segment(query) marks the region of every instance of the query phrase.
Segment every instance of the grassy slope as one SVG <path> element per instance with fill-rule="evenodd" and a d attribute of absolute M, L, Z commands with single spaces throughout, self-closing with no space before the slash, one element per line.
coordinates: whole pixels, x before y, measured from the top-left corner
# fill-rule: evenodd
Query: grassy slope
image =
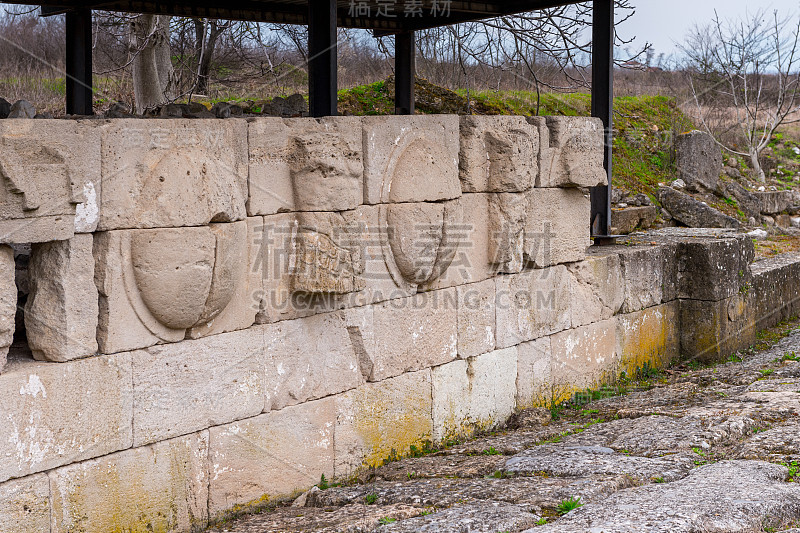
<path fill-rule="evenodd" d="M 677 108 L 671 98 L 658 96 L 620 97 L 615 99 L 615 131 L 613 164 L 615 185 L 631 192 L 643 192 L 653 197 L 658 187 L 658 183 L 674 180 L 674 159 L 672 153 L 672 135 L 691 129 L 693 125 Z M 417 87 L 417 106 L 420 113 L 453 113 L 539 115 L 589 116 L 591 108 L 590 95 L 582 93 L 560 94 L 545 93 L 538 96 L 532 91 L 496 91 L 472 92 L 467 100 L 467 91 L 451 92 L 419 79 Z M 393 88 L 390 80 L 339 91 L 339 112 L 352 115 L 389 114 L 393 109 Z"/>

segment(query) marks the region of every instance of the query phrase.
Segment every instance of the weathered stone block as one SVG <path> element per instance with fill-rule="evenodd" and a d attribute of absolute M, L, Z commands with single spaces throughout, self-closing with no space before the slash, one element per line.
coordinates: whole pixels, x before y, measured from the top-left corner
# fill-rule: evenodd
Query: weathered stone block
<path fill-rule="evenodd" d="M 617 329 L 616 333 L 617 345 L 617 352 L 621 360 L 622 370 L 626 372 L 629 377 L 635 376 L 637 371 L 646 367 L 653 368 L 664 368 L 680 357 L 680 325 L 677 300 L 637 312 L 617 316 Z"/>
<path fill-rule="evenodd" d="M 535 187 L 589 187 L 607 184 L 607 176 L 604 166 L 604 152 L 605 140 L 603 123 L 598 119 L 578 117 L 532 117 L 528 119 L 539 131 L 540 148 L 539 157 L 539 172 Z"/>
<path fill-rule="evenodd" d="M 334 472 L 334 429 L 336 418 L 334 399 L 322 399 L 287 408 L 231 424 L 210 429 L 210 482 L 209 511 L 212 518 L 221 514 L 235 506 L 263 503 L 276 497 L 291 495 L 319 483 L 321 476 L 332 479 Z"/>
<path fill-rule="evenodd" d="M 263 411 L 265 403 L 265 373 L 263 333 L 255 329 L 216 335 L 201 339 L 153 347 L 132 353 L 134 408 L 133 437 L 135 447 L 257 415 Z"/>
<path fill-rule="evenodd" d="M 504 423 L 514 412 L 516 398 L 517 348 L 513 347 L 462 360 L 455 361 L 432 369 L 433 411 L 433 437 L 435 442 L 441 442 L 448 438 L 470 434 L 475 431 L 494 428 Z"/>
<path fill-rule="evenodd" d="M 103 232 L 94 235 L 95 281 L 99 294 L 98 344 L 101 352 L 110 353 L 147 347 L 160 342 L 176 342 L 185 338 L 188 330 L 196 336 L 215 331 L 212 321 L 231 304 L 244 307 L 244 311 L 220 325 L 247 327 L 250 311 L 243 297 L 235 298 L 242 284 L 248 285 L 251 278 L 247 275 L 248 239 L 247 222 L 197 227 Z"/>
<path fill-rule="evenodd" d="M 342 211 L 356 208 L 363 202 L 363 174 L 361 117 L 326 117 L 317 119 L 313 118 L 287 119 L 288 135 L 287 159 L 291 179 L 295 211 Z M 262 185 L 257 183 L 255 187 L 266 188 L 267 184 Z"/>
<path fill-rule="evenodd" d="M 630 313 L 658 305 L 664 300 L 665 261 L 664 256 L 665 248 L 657 245 L 620 248 L 619 258 L 622 275 L 624 282 L 624 301 L 621 309 L 621 313 Z"/>
<path fill-rule="evenodd" d="M 616 320 L 612 319 L 555 334 L 551 337 L 552 361 L 553 398 L 556 402 L 568 398 L 574 391 L 597 388 L 600 384 L 616 377 L 619 371 L 619 359 L 616 353 Z"/>
<path fill-rule="evenodd" d="M 675 139 L 675 146 L 677 159 L 676 164 L 678 172 L 678 177 L 684 181 L 690 191 L 706 190 L 715 191 L 719 183 L 719 178 L 722 172 L 723 166 L 722 152 L 720 146 L 710 134 L 696 130 L 679 135 Z"/>
<path fill-rule="evenodd" d="M 678 222 L 692 228 L 729 228 L 738 229 L 740 225 L 737 219 L 729 216 L 703 202 L 696 200 L 691 196 L 668 187 L 661 187 L 658 192 L 659 199 L 663 206 Z"/>
<path fill-rule="evenodd" d="M 516 386 L 517 390 L 516 403 L 518 409 L 525 409 L 535 407 L 548 407 L 552 405 L 554 392 L 553 388 L 551 338 L 546 337 L 518 345 L 517 372 Z"/>
<path fill-rule="evenodd" d="M 584 260 L 590 241 L 590 202 L 579 189 L 537 189 L 531 190 L 528 194 L 529 201 L 525 232 L 524 252 L 527 260 L 535 264 L 538 269 L 553 265 Z"/>
<path fill-rule="evenodd" d="M 247 122 L 238 119 L 204 122 L 180 119 L 140 121 L 119 119 L 105 124 L 102 133 L 102 190 L 99 229 L 158 228 L 206 225 L 211 222 L 230 222 L 242 220 L 246 217 L 248 167 L 247 150 Z"/>
<path fill-rule="evenodd" d="M 337 478 L 346 478 L 364 466 L 381 466 L 384 460 L 394 455 L 405 456 L 412 445 L 421 448 L 423 442 L 432 438 L 432 403 L 431 370 L 425 369 L 375 383 L 369 383 L 356 389 L 335 397 L 336 407 L 336 421 L 334 446 L 335 462 L 334 473 Z"/>
<path fill-rule="evenodd" d="M 17 303 L 17 287 L 15 281 L 16 268 L 13 249 L 9 246 L 0 245 L 0 374 L 5 366 L 9 348 L 12 344 L 15 327 L 15 319 Z"/>
<path fill-rule="evenodd" d="M 203 432 L 70 465 L 49 473 L 52 497 L 52 533 L 80 531 L 88 533 L 118 531 L 186 531 L 204 528 L 208 519 L 208 433 Z"/>
<path fill-rule="evenodd" d="M 50 490 L 48 477 L 44 474 L 38 474 L 0 484 L 0 522 L 5 533 L 26 533 L 50 531 Z"/>
<path fill-rule="evenodd" d="M 444 270 L 440 277 L 425 284 L 426 290 L 443 288 L 482 281 L 493 277 L 497 268 L 489 254 L 492 238 L 490 233 L 489 198 L 492 194 L 474 193 L 464 194 L 460 201 L 464 217 L 461 223 L 454 231 L 454 242 L 457 246 L 454 256 L 448 268 Z"/>
<path fill-rule="evenodd" d="M 377 116 L 363 117 L 364 175 L 365 204 L 427 202 L 455 199 L 461 196 L 461 187 L 458 174 L 459 146 L 459 125 L 457 116 L 447 115 L 425 116 Z"/>
<path fill-rule="evenodd" d="M 210 226 L 217 242 L 217 262 L 215 266 L 214 282 L 225 284 L 225 298 L 232 292 L 230 300 L 214 318 L 209 321 L 191 328 L 188 332 L 188 337 L 195 338 L 249 328 L 255 323 L 263 295 L 263 277 L 259 260 L 261 247 L 267 245 L 263 241 L 263 217 L 248 217 L 246 222 L 238 222 L 230 225 L 214 224 Z M 219 297 L 215 307 L 223 306 Z"/>
<path fill-rule="evenodd" d="M 755 342 L 755 332 L 754 323 L 747 305 L 747 295 L 738 294 L 724 300 L 712 301 L 691 300 L 687 299 L 680 300 L 680 342 L 682 358 L 704 362 L 719 362 L 738 350 L 747 348 Z"/>
<path fill-rule="evenodd" d="M 497 307 L 496 312 L 496 331 L 498 348 L 505 348 L 536 339 L 571 327 L 571 279 L 564 265 L 496 278 Z"/>
<path fill-rule="evenodd" d="M 761 203 L 760 208 L 761 214 L 772 215 L 777 215 L 789 209 L 795 203 L 795 197 L 793 191 L 757 191 L 752 193 Z"/>
<path fill-rule="evenodd" d="M 371 335 L 371 324 L 353 330 L 344 317 L 345 312 L 341 311 L 281 322 L 259 328 L 252 334 L 263 336 L 265 344 L 264 353 L 266 368 L 266 410 L 275 410 L 353 389 L 364 383 L 369 374 L 362 375 L 361 358 L 368 357 L 367 353 L 361 353 L 357 350 L 368 351 L 368 346 L 359 346 L 353 337 L 358 334 Z M 369 350 L 373 356 L 375 351 Z"/>
<path fill-rule="evenodd" d="M 489 225 L 489 258 L 499 273 L 516 273 L 521 272 L 524 266 L 524 253 L 525 231 L 528 213 L 528 194 L 514 193 L 501 193 L 497 194 L 490 194 L 488 203 L 489 213 L 488 217 Z"/>
<path fill-rule="evenodd" d="M 378 381 L 405 373 L 446 363 L 457 358 L 457 340 L 458 336 L 457 315 L 457 296 L 454 288 L 426 293 L 421 293 L 411 297 L 390 301 L 374 306 L 375 352 L 369 355 L 373 365 L 370 381 Z"/>
<path fill-rule="evenodd" d="M 750 313 L 755 323 L 755 330 L 759 331 L 773 326 L 786 319 L 796 315 L 800 312 L 800 254 L 794 253 L 787 253 L 757 261 L 751 267 L 752 277 L 751 286 L 747 293 L 747 300 Z"/>
<path fill-rule="evenodd" d="M 751 280 L 750 265 L 754 258 L 754 246 L 752 240 L 746 235 L 731 234 L 722 238 L 686 239 L 678 244 L 678 297 L 701 300 L 721 300 L 732 296 L 743 290 Z"/>
<path fill-rule="evenodd" d="M 524 117 L 510 116 L 462 116 L 460 120 L 460 143 L 459 168 L 462 190 L 466 192 L 523 192 L 531 188 L 538 173 L 537 159 L 539 151 L 538 130 L 527 122 Z"/>
<path fill-rule="evenodd" d="M 495 280 L 486 280 L 479 283 L 460 286 L 456 288 L 458 299 L 458 354 L 460 358 L 467 358 L 490 352 L 495 349 L 495 326 L 496 322 L 495 309 Z"/>
<path fill-rule="evenodd" d="M 587 256 L 586 261 L 570 264 L 568 270 L 572 277 L 571 284 L 572 301 L 571 306 L 571 326 L 576 327 L 611 318 L 620 310 L 624 301 L 625 280 L 623 278 L 619 255 L 613 254 L 603 254 L 599 251 Z"/>
<path fill-rule="evenodd" d="M 29 265 L 30 292 L 25 308 L 25 324 L 28 343 L 35 359 L 62 362 L 91 355 L 97 352 L 98 293 L 94 280 L 93 236 L 83 233 L 65 241 L 57 241 L 33 245 Z"/>
<path fill-rule="evenodd" d="M 643 206 L 641 207 L 631 207 L 623 209 L 613 209 L 611 218 L 612 234 L 621 235 L 625 235 L 636 231 L 650 228 L 658 217 L 658 209 L 654 206 Z"/>
<path fill-rule="evenodd" d="M 99 456 L 130 447 L 132 443 L 131 430 L 133 402 L 130 354 L 122 354 L 115 356 L 93 358 L 59 364 L 35 363 L 28 360 L 17 359 L 10 361 L 6 371 L 0 377 L 0 418 L 3 422 L 3 437 L 0 441 L 0 482 Z"/>
<path fill-rule="evenodd" d="M 249 168 L 247 212 L 248 216 L 268 215 L 295 210 L 294 192 L 288 158 L 289 142 L 289 128 L 280 117 L 251 119 L 248 124 Z"/>
<path fill-rule="evenodd" d="M 93 231 L 97 223 L 97 197 L 100 187 L 100 138 L 98 129 L 93 123 L 85 121 L 25 120 L 3 121 L 0 127 L 0 175 L 5 186 L 0 197 L 0 242 L 13 243 L 43 242 L 69 238 L 77 231 Z"/>

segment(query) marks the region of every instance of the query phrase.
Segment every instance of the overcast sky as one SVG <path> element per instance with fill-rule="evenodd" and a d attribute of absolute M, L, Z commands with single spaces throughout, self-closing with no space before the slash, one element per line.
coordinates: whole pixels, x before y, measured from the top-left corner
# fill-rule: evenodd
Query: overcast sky
<path fill-rule="evenodd" d="M 713 20 L 715 8 L 722 17 L 735 17 L 755 12 L 759 9 L 776 10 L 783 14 L 798 14 L 800 10 L 800 0 L 634 0 L 630 2 L 636 6 L 636 15 L 622 27 L 621 35 L 627 38 L 635 36 L 639 45 L 649 42 L 653 43 L 656 55 L 662 53 L 669 54 L 677 52 L 676 44 L 683 41 L 687 31 L 696 23 L 704 24 Z"/>

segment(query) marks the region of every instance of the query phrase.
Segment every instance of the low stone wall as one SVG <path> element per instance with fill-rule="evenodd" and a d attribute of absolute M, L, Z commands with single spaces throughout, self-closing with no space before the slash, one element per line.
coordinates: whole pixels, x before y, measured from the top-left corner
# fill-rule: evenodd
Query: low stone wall
<path fill-rule="evenodd" d="M 325 479 L 342 479 L 426 445 L 503 424 L 515 410 L 567 399 L 575 392 L 686 356 L 711 360 L 747 344 L 756 328 L 793 313 L 799 276 L 794 258 L 751 266 L 753 247 L 748 238 L 728 232 L 666 231 L 635 237 L 625 245 L 589 250 L 589 201 L 583 188 L 604 183 L 602 124 L 592 119 L 554 118 L 422 116 L 309 119 L 208 120 L 10 121 L 0 122 L 0 173 L 4 177 L 0 207 L 0 342 L 9 355 L 0 377 L 0 524 L 9 531 L 188 531 L 237 508 L 291 495 Z"/>

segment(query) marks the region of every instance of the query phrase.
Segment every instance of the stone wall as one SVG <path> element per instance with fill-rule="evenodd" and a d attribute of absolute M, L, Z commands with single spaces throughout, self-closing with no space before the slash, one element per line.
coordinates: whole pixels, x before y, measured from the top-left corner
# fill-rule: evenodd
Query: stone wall
<path fill-rule="evenodd" d="M 502 425 L 515 410 L 570 398 L 574 392 L 686 356 L 713 360 L 747 343 L 736 329 L 750 331 L 794 312 L 793 295 L 800 290 L 794 259 L 751 268 L 752 242 L 734 233 L 663 232 L 638 237 L 621 246 L 590 250 L 588 187 L 604 184 L 602 124 L 592 119 L 563 118 L 421 116 L 308 119 L 9 121 L 0 123 L 0 244 L 0 474 L 0 523 L 10 531 L 188 531 L 230 511 L 295 494 L 326 478 L 339 480 L 425 445 Z"/>

